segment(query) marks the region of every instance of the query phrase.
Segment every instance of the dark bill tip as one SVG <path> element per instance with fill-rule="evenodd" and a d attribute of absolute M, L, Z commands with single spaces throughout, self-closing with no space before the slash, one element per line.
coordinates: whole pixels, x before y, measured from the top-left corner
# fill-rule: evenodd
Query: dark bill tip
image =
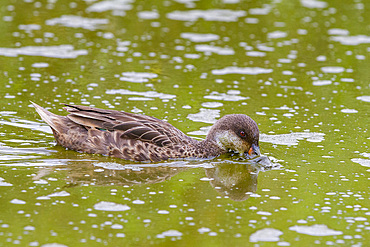
<path fill-rule="evenodd" d="M 253 144 L 248 152 L 247 154 L 246 152 L 246 157 L 249 159 L 251 159 L 257 156 L 260 156 L 261 155 L 259 146 L 258 146 L 254 144 Z"/>

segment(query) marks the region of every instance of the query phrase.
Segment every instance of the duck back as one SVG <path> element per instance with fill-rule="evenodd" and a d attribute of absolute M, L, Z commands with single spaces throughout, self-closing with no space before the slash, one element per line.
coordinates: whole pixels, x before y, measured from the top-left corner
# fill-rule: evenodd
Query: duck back
<path fill-rule="evenodd" d="M 203 151 L 201 143 L 187 136 L 182 132 L 168 123 L 159 119 L 153 117 L 124 112 L 120 111 L 106 110 L 84 106 L 69 105 L 65 104 L 65 108 L 70 114 L 66 116 L 60 116 L 52 113 L 37 104 L 32 103 L 41 117 L 51 128 L 58 144 L 72 150 L 81 152 L 101 154 L 134 161 L 160 161 L 175 158 L 187 158 L 192 157 L 207 158 L 207 153 Z"/>

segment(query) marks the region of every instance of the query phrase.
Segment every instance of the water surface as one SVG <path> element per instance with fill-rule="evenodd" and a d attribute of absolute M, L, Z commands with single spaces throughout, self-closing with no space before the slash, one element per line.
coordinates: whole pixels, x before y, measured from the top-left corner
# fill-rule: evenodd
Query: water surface
<path fill-rule="evenodd" d="M 149 1 L 117 0 L 95 1 L 21 1 L 1 0 L 0 75 L 1 91 L 0 115 L 0 246 L 145 246 L 149 245 L 180 246 L 308 246 L 319 245 L 365 246 L 370 240 L 369 182 L 370 162 L 369 142 L 370 76 L 368 59 L 370 38 L 369 7 L 367 1 L 323 1 L 319 0 L 275 1 Z M 167 121 L 194 138 L 203 139 L 212 124 L 224 114 L 241 113 L 251 116 L 258 124 L 261 134 L 261 152 L 272 164 L 250 162 L 228 155 L 205 161 L 172 161 L 154 164 L 139 164 L 97 155 L 79 153 L 56 146 L 50 130 L 33 109 L 30 100 L 39 104 L 58 114 L 64 114 L 60 102 L 79 104 L 154 116 Z"/>

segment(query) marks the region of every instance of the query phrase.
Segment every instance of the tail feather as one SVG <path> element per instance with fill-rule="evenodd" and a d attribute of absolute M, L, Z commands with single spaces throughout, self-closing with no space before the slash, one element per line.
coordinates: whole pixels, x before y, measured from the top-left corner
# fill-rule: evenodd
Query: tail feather
<path fill-rule="evenodd" d="M 57 115 L 52 113 L 44 108 L 31 101 L 31 102 L 42 119 L 44 121 L 51 127 L 54 131 L 59 132 L 58 128 L 56 124 L 59 120 L 60 116 Z"/>

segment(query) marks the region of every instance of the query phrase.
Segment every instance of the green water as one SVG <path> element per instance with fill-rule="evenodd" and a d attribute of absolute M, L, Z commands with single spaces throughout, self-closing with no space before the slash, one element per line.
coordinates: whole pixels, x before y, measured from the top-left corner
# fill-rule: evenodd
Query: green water
<path fill-rule="evenodd" d="M 369 64 L 370 39 L 369 4 L 365 0 L 325 1 L 311 0 L 289 1 L 240 1 L 236 0 L 198 1 L 137 1 L 129 0 L 87 1 L 2 0 L 0 4 L 0 94 L 0 246 L 149 246 L 311 246 L 316 245 L 367 246 L 370 241 L 370 160 L 369 144 L 370 75 Z M 261 153 L 272 161 L 273 168 L 225 156 L 208 161 L 174 161 L 155 164 L 136 164 L 112 158 L 75 152 L 56 146 L 50 130 L 30 105 L 30 99 L 55 113 L 64 114 L 60 103 L 72 103 L 150 115 L 167 121 L 194 138 L 204 138 L 208 127 L 222 115 L 236 113 L 247 114 L 258 123 L 261 134 Z"/>

